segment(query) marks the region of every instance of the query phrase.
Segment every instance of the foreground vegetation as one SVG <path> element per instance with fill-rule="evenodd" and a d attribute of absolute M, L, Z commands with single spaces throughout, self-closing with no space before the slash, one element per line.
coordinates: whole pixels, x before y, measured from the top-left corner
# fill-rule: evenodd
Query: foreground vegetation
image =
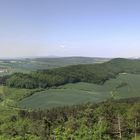
<path fill-rule="evenodd" d="M 118 102 L 114 101 L 109 101 L 98 104 L 86 104 L 69 107 L 64 107 L 47 110 L 33 110 L 29 111 L 25 110 L 20 110 L 12 114 L 7 117 L 4 116 L 0 121 L 0 138 L 3 140 L 26 140 L 24 139 L 31 140 L 70 140 L 68 139 L 75 140 L 115 140 L 119 139 L 128 140 L 137 139 L 140 133 L 140 106 L 140 102 L 136 99 L 137 100 L 133 99 L 129 100 L 123 100 Z"/>

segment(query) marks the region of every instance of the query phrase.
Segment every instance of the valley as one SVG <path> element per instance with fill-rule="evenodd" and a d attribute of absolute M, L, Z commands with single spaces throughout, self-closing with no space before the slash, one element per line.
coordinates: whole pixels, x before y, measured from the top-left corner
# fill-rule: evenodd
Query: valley
<path fill-rule="evenodd" d="M 139 126 L 135 127 L 135 123 L 139 123 L 140 93 L 140 60 L 136 59 L 127 59 L 117 58 L 106 62 L 91 64 L 85 64 L 71 65 L 48 69 L 38 69 L 36 67 L 34 71 L 28 69 L 28 72 L 23 69 L 20 71 L 13 71 L 10 73 L 1 75 L 0 84 L 1 82 L 0 89 L 0 139 L 5 140 L 25 140 L 23 139 L 32 140 L 62 140 L 66 139 L 79 140 L 81 139 L 96 140 L 100 137 L 104 140 L 118 140 L 118 125 L 122 128 L 121 134 L 123 139 L 131 140 L 135 137 L 139 140 L 139 131 L 138 133 Z M 138 122 L 134 121 L 137 117 Z M 121 121 L 118 123 L 119 118 Z M 31 64 L 30 67 L 34 67 Z M 136 128 L 137 132 L 134 131 Z"/>
<path fill-rule="evenodd" d="M 83 64 L 87 64 L 102 63 L 107 61 L 111 59 L 107 58 L 99 58 L 81 57 L 64 57 L 52 58 L 43 57 L 39 58 L 26 58 L 18 59 L 20 58 L 14 59 L 0 59 L 0 66 L 1 68 L 6 70 L 6 72 L 4 71 L 0 72 L 0 75 L 10 74 L 14 72 L 21 72 L 28 73 L 28 72 L 37 70 L 42 69 L 51 69 L 55 68 L 60 67 L 71 65 Z"/>
<path fill-rule="evenodd" d="M 31 96 L 24 99 L 19 102 L 19 106 L 23 108 L 34 109 L 43 108 L 41 109 L 47 108 L 51 108 L 61 106 L 73 105 L 78 104 L 85 104 L 89 102 L 92 103 L 96 103 L 100 102 L 105 101 L 111 98 L 117 99 L 121 99 L 135 97 L 140 97 L 140 85 L 139 87 L 140 79 L 140 75 L 138 74 L 119 74 L 116 79 L 111 79 L 102 85 L 93 84 L 89 83 L 85 83 L 81 82 L 82 83 L 69 84 L 51 89 L 36 93 Z M 123 83 L 125 83 L 124 87 Z"/>
<path fill-rule="evenodd" d="M 0 140 L 140 140 L 140 0 L 47 0 L 0 0 L 0 92 Z"/>

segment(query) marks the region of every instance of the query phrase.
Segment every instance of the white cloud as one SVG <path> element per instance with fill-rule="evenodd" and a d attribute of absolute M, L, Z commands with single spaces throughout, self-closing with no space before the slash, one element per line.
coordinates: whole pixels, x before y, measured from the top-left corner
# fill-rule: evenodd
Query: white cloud
<path fill-rule="evenodd" d="M 60 45 L 60 48 L 65 48 L 65 45 L 61 44 L 63 45 Z"/>

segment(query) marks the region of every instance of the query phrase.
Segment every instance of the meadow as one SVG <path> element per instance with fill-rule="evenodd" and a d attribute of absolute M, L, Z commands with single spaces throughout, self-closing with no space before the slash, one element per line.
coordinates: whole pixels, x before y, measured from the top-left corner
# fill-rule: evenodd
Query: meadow
<path fill-rule="evenodd" d="M 119 99 L 135 97 L 139 97 L 140 95 L 140 88 L 139 84 L 140 80 L 140 75 L 138 74 L 132 74 L 122 73 L 117 76 L 117 78 L 108 80 L 102 85 L 93 84 L 89 83 L 83 83 L 85 82 L 67 84 L 65 85 L 53 88 L 40 92 L 38 92 L 29 97 L 25 98 L 19 102 L 19 106 L 23 108 L 33 108 L 31 109 L 40 108 L 50 108 L 54 107 L 71 105 L 87 103 L 90 102 L 95 103 L 104 101 L 111 98 L 115 99 Z"/>

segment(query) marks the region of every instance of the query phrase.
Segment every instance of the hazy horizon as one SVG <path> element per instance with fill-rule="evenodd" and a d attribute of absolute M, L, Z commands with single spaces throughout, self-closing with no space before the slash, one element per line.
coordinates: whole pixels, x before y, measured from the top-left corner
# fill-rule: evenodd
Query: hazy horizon
<path fill-rule="evenodd" d="M 0 57 L 0 60 L 20 60 L 24 59 L 22 60 L 26 59 L 30 59 L 43 58 L 53 59 L 58 58 L 94 58 L 97 59 L 95 58 L 104 59 L 110 59 L 108 60 L 113 59 L 119 58 L 130 59 L 140 59 L 140 57 L 104 57 L 96 56 L 98 57 L 94 56 L 71 56 L 73 55 L 69 56 L 53 56 L 49 55 L 51 56 L 25 56 L 15 57 L 17 56 L 13 57 Z"/>
<path fill-rule="evenodd" d="M 140 42 L 139 38 L 140 32 L 140 7 L 139 9 L 140 1 L 138 0 L 119 0 L 115 1 L 109 0 L 65 0 L 19 0 L 0 0 L 0 14 L 1 18 L 0 27 L 0 58 L 11 58 L 44 57 L 52 56 L 65 57 L 73 56 L 94 57 L 103 57 L 112 58 L 121 57 L 125 58 L 136 57 L 140 57 Z"/>

